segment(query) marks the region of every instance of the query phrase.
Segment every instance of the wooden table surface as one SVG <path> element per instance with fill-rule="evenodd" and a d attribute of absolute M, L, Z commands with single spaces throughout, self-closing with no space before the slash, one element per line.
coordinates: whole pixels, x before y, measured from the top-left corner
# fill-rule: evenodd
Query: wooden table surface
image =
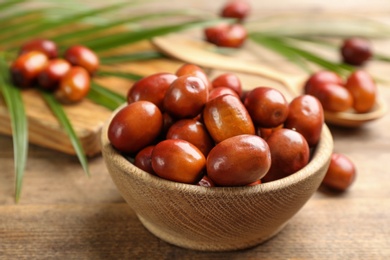
<path fill-rule="evenodd" d="M 12 138 L 0 134 L 0 259 L 390 259 L 390 171 L 388 167 L 390 156 L 390 114 L 385 117 L 358 129 L 347 129 L 331 127 L 335 143 L 335 151 L 345 154 L 355 162 L 358 172 L 356 181 L 349 191 L 344 193 L 334 193 L 320 189 L 277 236 L 263 244 L 247 250 L 220 253 L 192 251 L 173 246 L 156 238 L 143 227 L 134 213 L 121 197 L 110 178 L 101 156 L 89 159 L 91 177 L 86 177 L 75 157 L 30 144 L 27 168 L 25 174 L 22 198 L 19 204 L 15 204 L 13 198 L 14 187 Z M 374 15 L 385 16 L 390 10 L 390 4 L 386 1 L 353 1 L 342 4 L 332 0 L 325 3 L 318 1 L 285 1 L 283 6 L 279 1 L 266 4 L 262 1 L 252 1 L 254 8 L 253 15 L 289 12 L 295 10 L 304 14 L 308 12 L 346 12 L 352 9 L 363 15 Z M 179 6 L 191 6 L 215 12 L 224 1 L 198 1 L 171 1 Z M 388 78 L 390 65 L 385 64 L 370 63 L 368 69 Z M 390 85 L 380 87 L 380 94 L 386 102 L 390 104 Z M 385 50 L 390 48 L 390 43 L 380 41 L 373 46 Z"/>

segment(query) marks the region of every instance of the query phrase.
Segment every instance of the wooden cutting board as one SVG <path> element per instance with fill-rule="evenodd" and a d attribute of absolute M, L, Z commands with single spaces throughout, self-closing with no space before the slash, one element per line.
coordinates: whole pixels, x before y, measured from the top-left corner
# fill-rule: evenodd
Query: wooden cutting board
<path fill-rule="evenodd" d="M 28 120 L 29 138 L 30 143 L 56 150 L 69 154 L 76 154 L 66 133 L 62 128 L 56 118 L 51 112 L 49 108 L 36 90 L 31 89 L 29 90 L 23 90 L 22 95 Z M 85 153 L 89 156 L 93 156 L 100 153 L 100 128 L 113 112 L 86 99 L 78 104 L 70 105 L 64 105 L 64 109 L 78 136 L 83 146 Z M 159 72 L 175 72 L 182 63 L 166 59 L 156 59 L 150 61 L 134 62 L 117 65 L 105 68 L 117 71 L 123 71 L 135 73 L 141 75 L 148 75 Z M 125 95 L 133 82 L 129 80 L 120 79 L 116 77 L 107 77 L 103 78 L 94 78 L 98 83 L 108 88 L 121 94 Z M 5 105 L 4 100 L 0 94 L 0 133 L 7 135 L 12 135 L 9 113 Z M 148 49 L 152 48 L 150 44 L 146 42 L 139 46 L 129 47 L 130 50 Z"/>

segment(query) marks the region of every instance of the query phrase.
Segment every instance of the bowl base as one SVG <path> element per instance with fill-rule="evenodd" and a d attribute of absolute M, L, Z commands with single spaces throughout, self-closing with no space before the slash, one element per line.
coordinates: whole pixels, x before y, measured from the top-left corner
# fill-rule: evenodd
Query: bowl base
<path fill-rule="evenodd" d="M 267 241 L 272 238 L 276 235 L 286 226 L 288 222 L 283 224 L 272 233 L 265 237 L 259 237 L 258 239 L 245 241 L 235 241 L 235 243 L 226 243 L 219 241 L 207 241 L 203 242 L 195 241 L 190 237 L 183 238 L 183 237 L 178 238 L 169 234 L 160 228 L 141 216 L 137 215 L 138 218 L 145 228 L 151 233 L 160 239 L 170 244 L 180 247 L 193 250 L 214 252 L 233 251 L 247 249 L 257 246 Z"/>

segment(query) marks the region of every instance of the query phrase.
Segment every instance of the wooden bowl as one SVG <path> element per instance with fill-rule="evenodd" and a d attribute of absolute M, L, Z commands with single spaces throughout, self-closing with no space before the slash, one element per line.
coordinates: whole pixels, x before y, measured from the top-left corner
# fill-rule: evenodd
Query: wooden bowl
<path fill-rule="evenodd" d="M 204 187 L 168 181 L 152 175 L 136 167 L 111 146 L 107 137 L 107 130 L 109 122 L 102 128 L 102 153 L 109 172 L 120 193 L 135 212 L 145 228 L 161 239 L 169 243 L 186 248 L 205 251 L 224 251 L 242 249 L 255 246 L 276 235 L 302 207 L 318 188 L 327 170 L 333 147 L 333 140 L 328 127 L 324 125 L 320 141 L 309 164 L 299 171 L 288 177 L 275 181 L 254 186 L 242 187 Z"/>

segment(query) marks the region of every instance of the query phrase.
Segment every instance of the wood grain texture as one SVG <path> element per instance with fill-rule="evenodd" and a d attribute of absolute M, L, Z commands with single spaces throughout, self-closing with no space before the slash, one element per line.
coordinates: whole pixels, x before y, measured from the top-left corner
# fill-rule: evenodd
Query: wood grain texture
<path fill-rule="evenodd" d="M 157 238 L 144 228 L 139 220 L 120 195 L 113 183 L 105 167 L 102 157 L 97 156 L 89 160 L 91 177 L 86 177 L 77 159 L 73 156 L 34 145 L 30 145 L 21 202 L 16 206 L 13 199 L 14 185 L 12 139 L 6 135 L 0 135 L 0 259 L 176 259 L 192 260 L 197 259 L 373 259 L 390 259 L 390 172 L 388 165 L 390 154 L 390 114 L 381 119 L 355 130 L 334 127 L 330 127 L 335 143 L 334 151 L 346 154 L 356 165 L 358 172 L 356 181 L 348 192 L 340 194 L 321 188 L 278 235 L 261 245 L 246 250 L 218 253 L 193 251 L 173 246 Z M 285 11 L 303 13 L 352 12 L 365 15 L 372 15 L 377 19 L 386 18 L 390 10 L 390 2 L 381 0 L 367 1 L 304 1 L 281 1 L 250 1 L 257 7 L 253 15 L 279 14 Z M 171 5 L 195 7 L 212 12 L 216 10 L 223 1 L 189 0 L 184 1 L 174 0 Z M 390 81 L 388 64 L 373 62 L 365 68 Z M 266 61 L 271 66 L 294 71 L 284 60 L 267 57 Z M 257 78 L 242 76 L 245 86 L 271 84 L 271 82 Z M 375 49 L 389 54 L 390 42 L 379 40 L 374 42 Z M 390 104 L 390 85 L 382 85 L 379 90 L 386 103 Z M 160 6 L 169 7 L 161 1 Z M 129 65 L 125 69 L 134 69 Z M 4 123 L 1 117 L 0 126 Z"/>

